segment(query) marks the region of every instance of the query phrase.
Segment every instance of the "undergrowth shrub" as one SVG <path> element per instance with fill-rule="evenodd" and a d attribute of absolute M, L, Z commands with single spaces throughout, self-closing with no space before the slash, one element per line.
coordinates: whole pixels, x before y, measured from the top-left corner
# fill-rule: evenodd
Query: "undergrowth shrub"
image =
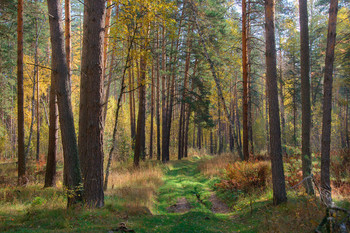
<path fill-rule="evenodd" d="M 289 157 L 284 159 L 285 163 L 285 178 L 286 182 L 289 187 L 292 187 L 298 184 L 302 179 L 302 170 L 301 159 L 295 156 L 291 157 Z"/>
<path fill-rule="evenodd" d="M 255 189 L 260 188 L 265 188 L 267 179 L 270 169 L 269 163 L 264 161 L 252 162 L 251 161 L 247 162 L 243 161 L 244 162 L 236 162 L 232 164 L 228 164 L 225 170 L 224 175 L 220 183 L 216 184 L 217 187 L 227 190 L 240 190 L 244 192 L 249 192 Z"/>

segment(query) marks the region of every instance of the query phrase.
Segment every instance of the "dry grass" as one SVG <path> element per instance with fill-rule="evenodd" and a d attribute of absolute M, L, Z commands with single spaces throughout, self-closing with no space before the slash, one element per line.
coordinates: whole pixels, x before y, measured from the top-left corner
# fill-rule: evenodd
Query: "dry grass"
<path fill-rule="evenodd" d="M 140 168 L 136 169 L 129 165 L 122 168 L 117 168 L 113 169 L 110 175 L 109 182 L 108 190 L 106 192 L 107 195 L 115 196 L 124 200 L 122 206 L 127 210 L 128 214 L 133 215 L 137 213 L 140 214 L 144 214 L 149 213 L 152 208 L 157 189 L 163 184 L 163 172 L 160 165 L 145 163 L 147 164 L 142 164 Z"/>
<path fill-rule="evenodd" d="M 305 197 L 303 198 L 299 198 L 295 200 L 290 200 L 287 204 L 283 205 L 273 208 L 270 206 L 265 206 L 266 209 L 261 209 L 263 217 L 262 222 L 262 226 L 259 232 L 284 232 L 288 233 L 293 232 L 313 232 L 321 221 L 325 214 L 325 210 L 323 206 L 314 198 Z"/>
<path fill-rule="evenodd" d="M 207 159 L 203 159 L 203 160 L 199 162 L 198 168 L 203 175 L 210 177 L 217 176 L 221 175 L 223 170 L 227 167 L 228 164 L 233 163 L 239 159 L 236 155 L 228 153 L 226 153 L 221 155 L 212 157 Z"/>

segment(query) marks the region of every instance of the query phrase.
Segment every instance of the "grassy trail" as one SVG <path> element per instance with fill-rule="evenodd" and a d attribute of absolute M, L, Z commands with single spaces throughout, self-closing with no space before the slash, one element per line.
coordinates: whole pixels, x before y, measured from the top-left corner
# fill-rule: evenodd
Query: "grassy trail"
<path fill-rule="evenodd" d="M 211 211 L 212 203 L 208 200 L 212 194 L 211 188 L 213 185 L 213 181 L 201 175 L 197 168 L 199 160 L 185 160 L 172 162 L 164 177 L 164 183 L 159 190 L 157 201 L 153 212 L 153 216 L 147 216 L 142 218 L 136 217 L 131 220 L 133 228 L 136 232 L 186 232 L 190 233 L 197 232 L 256 232 L 253 230 L 249 230 L 249 226 L 235 221 L 236 216 L 229 214 L 216 214 Z M 191 207 L 186 213 L 169 213 L 169 206 L 174 206 L 179 199 L 186 198 Z"/>

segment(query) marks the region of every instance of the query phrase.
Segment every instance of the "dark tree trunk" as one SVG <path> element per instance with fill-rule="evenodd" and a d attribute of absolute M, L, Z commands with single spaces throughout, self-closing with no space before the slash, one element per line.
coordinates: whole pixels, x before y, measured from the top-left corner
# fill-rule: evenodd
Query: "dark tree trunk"
<path fill-rule="evenodd" d="M 330 4 L 329 15 L 327 42 L 326 57 L 325 62 L 324 85 L 323 109 L 322 130 L 321 158 L 321 188 L 331 193 L 330 178 L 330 174 L 329 170 L 330 164 L 330 152 L 331 132 L 331 128 L 332 96 L 333 69 L 334 57 L 334 51 L 336 39 L 336 28 L 337 18 L 338 4 L 338 0 L 331 0 Z"/>
<path fill-rule="evenodd" d="M 112 80 L 113 66 L 115 54 L 115 49 L 113 49 L 113 50 L 110 63 L 109 71 L 109 75 L 107 77 L 106 74 L 107 66 L 108 62 L 107 61 L 108 47 L 109 39 L 110 27 L 110 23 L 112 8 L 111 3 L 112 5 L 112 0 L 107 0 L 107 6 L 105 22 L 105 33 L 103 43 L 103 66 L 102 75 L 103 79 L 107 78 L 106 83 L 107 81 L 107 86 L 103 88 L 103 101 L 104 105 L 103 112 L 103 127 L 105 127 L 105 122 L 107 114 L 108 108 L 108 103 L 110 92 L 110 87 Z M 117 6 L 116 12 L 117 10 L 117 14 L 116 18 L 118 21 L 118 15 L 119 9 Z"/>
<path fill-rule="evenodd" d="M 90 207 L 102 207 L 104 204 L 103 179 L 103 97 L 103 86 L 104 82 L 103 71 L 103 45 L 105 21 L 105 15 L 106 9 L 104 0 L 88 0 L 84 2 L 84 25 L 81 70 L 80 105 L 79 120 L 79 153 L 84 184 L 84 194 L 83 196 L 85 204 Z"/>
<path fill-rule="evenodd" d="M 161 156 L 161 152 L 160 135 L 160 94 L 160 80 L 159 74 L 160 70 L 159 61 L 159 55 L 157 52 L 156 67 L 156 76 L 157 80 L 156 99 L 156 115 L 157 133 L 157 160 L 160 160 Z M 157 37 L 156 46 L 157 50 L 155 51 L 158 51 L 159 47 L 159 34 L 157 29 Z"/>
<path fill-rule="evenodd" d="M 27 146 L 25 152 L 25 157 L 27 158 L 29 154 L 32 138 L 33 133 L 33 129 L 35 116 L 35 96 L 36 84 L 36 80 L 35 78 L 36 74 L 34 71 L 34 76 L 33 81 L 34 79 L 33 86 L 31 102 L 31 122 L 29 132 L 29 136 Z"/>
<path fill-rule="evenodd" d="M 267 141 L 266 146 L 267 150 L 267 154 L 270 155 L 270 150 L 271 152 L 270 145 L 270 141 L 269 126 L 268 109 L 269 109 L 268 100 L 268 86 L 266 83 L 265 96 L 265 121 L 266 119 L 265 123 L 266 137 Z"/>
<path fill-rule="evenodd" d="M 286 139 L 285 128 L 285 123 L 284 104 L 284 100 L 283 81 L 283 63 L 282 52 L 280 49 L 279 54 L 279 59 L 280 57 L 279 66 L 280 66 L 279 70 L 279 74 L 280 94 L 280 105 L 281 113 L 280 111 L 281 119 L 281 129 L 282 147 L 282 155 L 285 155 L 286 151 L 285 150 Z"/>
<path fill-rule="evenodd" d="M 49 114 L 49 122 L 50 120 L 49 129 L 49 142 L 47 160 L 45 178 L 45 183 L 44 187 L 52 187 L 56 186 L 56 156 L 57 152 L 58 132 L 58 112 L 56 92 L 56 88 L 53 71 L 51 77 L 50 97 L 49 108 L 50 111 Z"/>
<path fill-rule="evenodd" d="M 134 62 L 132 60 L 131 62 L 131 68 L 128 69 L 129 79 L 129 98 L 130 114 L 131 134 L 132 144 L 133 145 L 134 145 L 134 141 L 136 133 L 135 127 L 135 123 L 134 102 L 134 90 L 133 92 L 134 86 L 134 75 L 133 66 Z"/>
<path fill-rule="evenodd" d="M 184 140 L 184 157 L 188 157 L 188 137 L 189 127 L 191 112 L 191 108 L 189 104 L 186 104 L 185 107 L 185 123 Z M 192 77 L 195 77 L 197 68 L 198 61 L 196 58 L 194 66 L 193 71 Z M 191 90 L 192 93 L 194 89 L 194 83 L 192 79 Z"/>
<path fill-rule="evenodd" d="M 24 147 L 24 118 L 23 105 L 24 107 L 23 100 L 23 70 L 23 0 L 18 0 L 17 23 L 17 99 L 18 117 L 17 122 L 18 126 L 18 185 L 24 185 L 27 183 L 26 174 L 26 161 Z"/>
<path fill-rule="evenodd" d="M 250 149 L 249 154 L 254 155 L 254 150 L 253 133 L 253 123 L 252 106 L 252 85 L 251 76 L 249 73 L 248 78 L 248 138 L 250 146 Z"/>
<path fill-rule="evenodd" d="M 166 88 L 166 74 L 165 76 L 166 70 L 166 49 L 165 30 L 165 25 L 163 22 L 162 35 L 162 73 L 163 71 L 162 78 L 162 155 L 161 155 L 163 164 L 164 163 L 168 161 L 167 160 L 165 153 L 164 155 L 164 149 L 163 149 L 165 145 L 164 141 L 166 136 L 167 118 L 167 107 Z"/>
<path fill-rule="evenodd" d="M 71 5 L 70 0 L 65 0 L 65 44 L 66 58 L 68 70 L 69 78 L 70 80 L 71 74 Z"/>
<path fill-rule="evenodd" d="M 137 123 L 137 128 L 135 142 L 134 167 L 139 167 L 139 163 L 140 157 L 143 161 L 145 158 L 145 128 L 146 100 L 145 86 L 146 78 L 146 58 L 145 56 L 141 56 L 140 63 L 140 78 L 138 83 L 139 89 L 139 107 Z"/>
<path fill-rule="evenodd" d="M 213 141 L 213 133 L 214 132 L 210 131 L 210 154 L 214 154 Z"/>
<path fill-rule="evenodd" d="M 243 81 L 243 156 L 246 161 L 249 159 L 248 128 L 248 79 L 247 48 L 247 19 L 246 4 L 246 0 L 242 0 L 242 59 Z"/>
<path fill-rule="evenodd" d="M 154 119 L 153 121 L 154 115 L 154 62 L 152 62 L 152 66 L 151 71 L 152 69 L 151 80 L 151 112 L 151 116 L 150 133 L 149 151 L 149 156 L 151 160 L 153 156 L 153 129 L 154 123 L 153 125 Z"/>
<path fill-rule="evenodd" d="M 36 145 L 36 161 L 39 161 L 40 151 L 40 118 L 39 105 L 40 101 L 39 96 L 39 71 L 38 62 L 39 64 L 38 57 L 39 38 L 38 25 L 38 19 L 36 18 L 35 28 L 36 32 L 36 36 L 35 53 L 35 65 L 34 70 L 35 75 L 34 76 L 34 80 L 36 80 L 36 117 L 37 131 L 36 140 L 37 138 Z"/>
<path fill-rule="evenodd" d="M 197 147 L 200 151 L 202 147 L 202 131 L 200 125 L 198 125 L 197 132 Z"/>
<path fill-rule="evenodd" d="M 241 133 L 240 126 L 239 113 L 237 112 L 238 108 L 237 93 L 237 81 L 235 77 L 234 97 L 234 107 L 233 114 L 237 117 L 232 117 L 235 118 L 236 124 L 235 123 L 237 134 L 236 144 L 237 146 L 237 150 L 240 158 L 243 160 L 244 158 L 242 151 Z"/>
<path fill-rule="evenodd" d="M 222 133 L 223 129 L 221 119 L 221 114 L 220 101 L 218 98 L 218 138 L 219 140 L 218 144 L 219 142 L 218 154 L 221 154 L 223 151 L 223 140 L 222 136 L 223 137 Z"/>
<path fill-rule="evenodd" d="M 186 117 L 186 106 L 185 99 L 186 101 L 187 92 L 188 74 L 190 65 L 191 49 L 191 35 L 189 35 L 190 32 L 191 34 L 191 26 L 189 26 L 189 27 L 187 39 L 186 59 L 185 63 L 184 80 L 182 98 L 180 109 L 179 133 L 178 138 L 178 144 L 179 142 L 178 149 L 178 159 L 181 159 L 183 156 L 184 158 L 185 139 Z"/>
<path fill-rule="evenodd" d="M 269 110 L 270 139 L 271 154 L 270 152 L 272 171 L 273 195 L 273 203 L 276 205 L 287 201 L 285 186 L 285 181 L 283 165 L 281 146 L 281 139 L 280 124 L 279 113 L 278 96 L 277 81 L 276 58 L 275 32 L 274 15 L 274 0 L 266 0 L 265 5 L 266 35 L 266 74 L 268 90 Z"/>
<path fill-rule="evenodd" d="M 344 111 L 346 111 L 345 115 L 346 113 L 345 120 L 345 130 L 346 144 L 348 151 L 350 148 L 350 140 L 349 133 L 350 135 L 349 126 L 349 122 L 348 124 L 349 120 L 349 89 L 346 90 L 347 95 L 346 93 L 347 98 L 346 105 L 346 110 Z"/>
<path fill-rule="evenodd" d="M 69 77 L 64 46 L 64 41 L 62 23 L 62 10 L 60 1 L 56 0 L 48 0 L 48 8 L 50 28 L 50 35 L 52 47 L 52 75 L 54 76 L 58 105 L 60 125 L 64 159 L 64 183 L 67 188 L 68 208 L 81 200 L 81 184 L 82 180 L 81 178 L 78 153 L 75 130 L 71 101 L 71 94 Z"/>
<path fill-rule="evenodd" d="M 309 72 L 310 68 L 309 64 L 310 60 L 309 55 L 309 42 L 308 19 L 307 4 L 307 0 L 299 0 L 300 29 L 300 46 L 301 58 L 300 62 L 301 66 L 301 88 L 302 110 L 302 162 L 303 178 L 307 177 L 311 174 L 312 166 L 312 161 L 310 147 L 311 116 L 310 93 L 310 83 Z M 314 192 L 311 179 L 307 179 L 304 183 L 305 189 L 308 194 L 312 195 Z"/>

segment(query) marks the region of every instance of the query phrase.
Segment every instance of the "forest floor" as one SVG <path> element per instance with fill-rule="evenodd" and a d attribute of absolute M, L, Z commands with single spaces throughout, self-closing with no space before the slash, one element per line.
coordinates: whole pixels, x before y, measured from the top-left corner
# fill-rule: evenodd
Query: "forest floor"
<path fill-rule="evenodd" d="M 180 161 L 173 161 L 166 165 L 160 165 L 156 163 L 149 163 L 137 171 L 130 171 L 126 169 L 117 173 L 112 171 L 111 180 L 112 184 L 105 196 L 105 206 L 100 209 L 85 209 L 80 207 L 68 211 L 65 207 L 66 200 L 62 189 L 58 188 L 43 189 L 40 183 L 24 187 L 9 186 L 0 188 L 0 232 L 117 232 L 112 230 L 124 225 L 135 232 L 223 232 L 310 232 L 314 230 L 322 219 L 324 214 L 324 209 L 320 204 L 317 197 L 309 197 L 289 192 L 288 195 L 289 199 L 287 203 L 276 207 L 272 205 L 272 195 L 271 190 L 249 194 L 230 192 L 222 192 L 216 189 L 215 184 L 221 179 L 216 175 L 209 175 L 202 169 L 208 165 L 210 169 L 223 166 L 212 162 L 212 158 L 207 157 L 201 158 L 197 157 Z M 349 201 L 340 200 L 339 204 L 349 208 Z"/>

